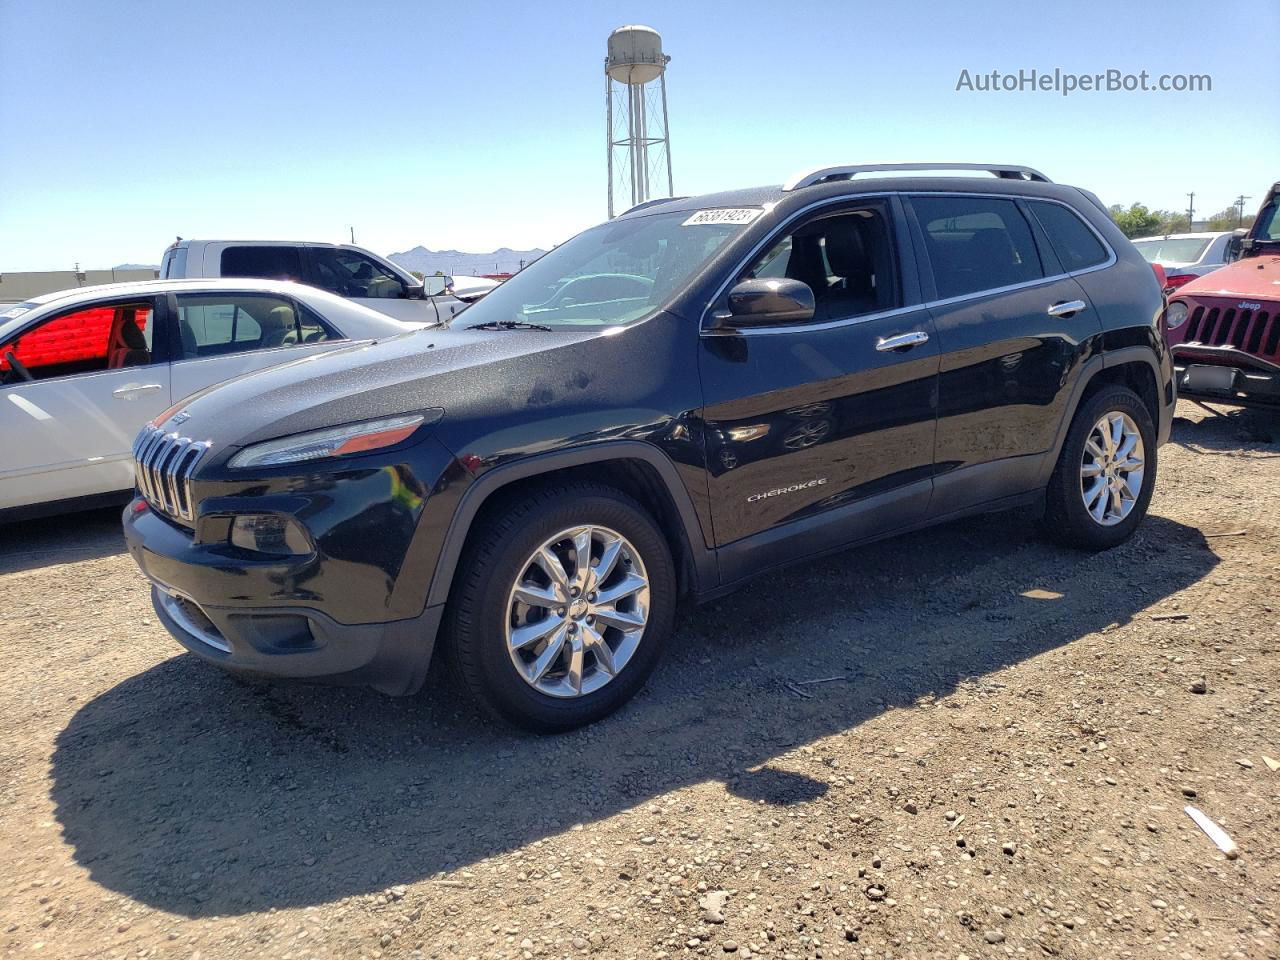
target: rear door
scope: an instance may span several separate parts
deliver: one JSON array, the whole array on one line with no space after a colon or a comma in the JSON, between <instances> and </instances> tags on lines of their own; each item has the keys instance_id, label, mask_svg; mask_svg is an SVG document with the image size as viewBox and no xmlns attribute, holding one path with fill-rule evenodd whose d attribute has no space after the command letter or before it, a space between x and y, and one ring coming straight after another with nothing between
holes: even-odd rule
<instances>
[{"instance_id":1,"label":"rear door","mask_svg":"<svg viewBox=\"0 0 1280 960\"><path fill-rule=\"evenodd\" d=\"M172 374L174 403L204 388L250 372L342 346L348 342L339 330L306 306L288 297L268 293L221 291L169 295L173 317L174 360Z\"/></svg>"},{"instance_id":2,"label":"rear door","mask_svg":"<svg viewBox=\"0 0 1280 960\"><path fill-rule=\"evenodd\" d=\"M938 349L928 311L920 303L914 263L899 206L883 196L824 208L779 231L739 278L776 276L802 280L814 290L818 310L812 321L701 335L699 364L704 393L710 495L716 542L721 548L722 578L728 583L760 568L909 525L925 516L931 489Z\"/></svg>"},{"instance_id":3,"label":"rear door","mask_svg":"<svg viewBox=\"0 0 1280 960\"><path fill-rule=\"evenodd\" d=\"M922 272L941 354L938 387L938 424L935 457L935 494L931 514L936 516L1033 490L1038 485L1045 454L1053 447L1083 361L1094 347L1101 325L1081 285L1065 271L1025 204L1016 198L960 194L927 194L908 197L925 266Z\"/></svg>"},{"instance_id":4,"label":"rear door","mask_svg":"<svg viewBox=\"0 0 1280 960\"><path fill-rule=\"evenodd\" d=\"M140 297L83 304L32 323L0 345L0 451L0 508L49 502L129 489L133 485L129 456L133 439L144 424L162 412L171 403L169 369L164 357L163 326L157 323L157 308L163 314L163 299Z\"/></svg>"}]
</instances>

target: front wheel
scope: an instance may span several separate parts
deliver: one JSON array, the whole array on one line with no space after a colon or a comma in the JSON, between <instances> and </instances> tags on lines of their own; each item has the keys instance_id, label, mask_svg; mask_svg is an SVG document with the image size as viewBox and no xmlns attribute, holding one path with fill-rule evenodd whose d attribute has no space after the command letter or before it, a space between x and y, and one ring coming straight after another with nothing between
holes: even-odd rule
<instances>
[{"instance_id":1,"label":"front wheel","mask_svg":"<svg viewBox=\"0 0 1280 960\"><path fill-rule=\"evenodd\" d=\"M467 547L450 604L449 645L457 672L468 689L490 712L513 723L545 733L566 730L598 720L629 700L641 687L659 659L674 620L676 581L672 559L663 535L642 507L617 490L592 483L545 487L491 515Z\"/></svg>"},{"instance_id":2,"label":"front wheel","mask_svg":"<svg viewBox=\"0 0 1280 960\"><path fill-rule=\"evenodd\" d=\"M1139 397L1126 387L1106 387L1078 409L1070 428L1046 494L1045 530L1051 537L1067 545L1090 550L1110 549L1129 539L1146 514L1156 479L1156 435L1151 415Z\"/></svg>"}]
</instances>

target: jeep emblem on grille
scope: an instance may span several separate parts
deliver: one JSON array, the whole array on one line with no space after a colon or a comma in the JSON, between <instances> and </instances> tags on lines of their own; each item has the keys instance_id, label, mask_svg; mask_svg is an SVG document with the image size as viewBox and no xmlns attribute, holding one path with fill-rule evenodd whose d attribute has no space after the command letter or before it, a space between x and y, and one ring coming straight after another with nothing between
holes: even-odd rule
<instances>
[{"instance_id":1,"label":"jeep emblem on grille","mask_svg":"<svg viewBox=\"0 0 1280 960\"><path fill-rule=\"evenodd\" d=\"M186 410L182 410L175 414L170 419L170 423L174 425L180 425L190 418L190 413Z\"/></svg>"},{"instance_id":2,"label":"jeep emblem on grille","mask_svg":"<svg viewBox=\"0 0 1280 960\"><path fill-rule=\"evenodd\" d=\"M1261 303L1246 301L1242 301L1237 305L1237 309L1244 310L1257 310L1261 309Z\"/></svg>"}]
</instances>

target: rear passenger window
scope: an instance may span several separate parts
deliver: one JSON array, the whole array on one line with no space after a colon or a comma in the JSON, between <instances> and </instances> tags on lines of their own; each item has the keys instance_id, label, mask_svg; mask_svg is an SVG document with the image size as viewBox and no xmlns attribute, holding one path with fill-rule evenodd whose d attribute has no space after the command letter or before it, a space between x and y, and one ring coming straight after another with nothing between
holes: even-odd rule
<instances>
[{"instance_id":1,"label":"rear passenger window","mask_svg":"<svg viewBox=\"0 0 1280 960\"><path fill-rule=\"evenodd\" d=\"M267 295L234 294L187 294L178 296L178 324L183 360L265 349L273 349L332 339L335 335L312 311L290 300Z\"/></svg>"},{"instance_id":2,"label":"rear passenger window","mask_svg":"<svg viewBox=\"0 0 1280 960\"><path fill-rule=\"evenodd\" d=\"M1035 280L1044 275L1029 225L1014 201L984 197L912 196L911 202L921 223L939 298L944 299Z\"/></svg>"},{"instance_id":3,"label":"rear passenger window","mask_svg":"<svg viewBox=\"0 0 1280 960\"><path fill-rule=\"evenodd\" d=\"M225 277L243 277L299 281L302 275L300 247L248 246L234 246L225 248L221 255L220 274Z\"/></svg>"},{"instance_id":4,"label":"rear passenger window","mask_svg":"<svg viewBox=\"0 0 1280 960\"><path fill-rule=\"evenodd\" d=\"M1068 271L1080 270L1105 262L1108 258L1108 251L1089 227L1071 210L1060 204L1041 201L1027 201L1028 205L1042 226L1060 260Z\"/></svg>"}]
</instances>

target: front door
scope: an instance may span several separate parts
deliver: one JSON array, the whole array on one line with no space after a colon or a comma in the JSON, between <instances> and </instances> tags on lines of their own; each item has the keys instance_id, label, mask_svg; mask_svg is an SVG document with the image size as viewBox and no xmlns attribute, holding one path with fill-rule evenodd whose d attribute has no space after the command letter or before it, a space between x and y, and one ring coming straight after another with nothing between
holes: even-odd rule
<instances>
[{"instance_id":1,"label":"front door","mask_svg":"<svg viewBox=\"0 0 1280 960\"><path fill-rule=\"evenodd\" d=\"M308 249L313 285L400 320L423 323L449 320L464 304L447 294L430 299L409 299L407 283L396 272L372 257L358 251L342 248L314 247Z\"/></svg>"},{"instance_id":2,"label":"front door","mask_svg":"<svg viewBox=\"0 0 1280 960\"><path fill-rule=\"evenodd\" d=\"M928 311L919 305L913 257L898 241L907 231L894 206L884 200L869 200L823 211L784 230L741 278L776 276L802 280L814 290L817 309L811 322L702 335L700 359L711 503L716 543L721 549L723 582L731 582L757 569L913 524L925 515L930 499L938 351Z\"/></svg>"},{"instance_id":3,"label":"front door","mask_svg":"<svg viewBox=\"0 0 1280 960\"><path fill-rule=\"evenodd\" d=\"M0 346L0 488L0 509L128 490L133 484L130 456L131 443L142 426L165 410L171 403L169 369L155 340L155 304L151 298L136 298L126 301L104 301L75 308L33 323Z\"/></svg>"},{"instance_id":4,"label":"front door","mask_svg":"<svg viewBox=\"0 0 1280 960\"><path fill-rule=\"evenodd\" d=\"M931 308L941 354L939 384L934 513L940 515L1033 490L1038 485L1045 454L1052 449L1080 370L1101 325L1081 285L1065 271L1019 200L975 195L922 195L909 197L927 254L926 286L933 284Z\"/></svg>"}]
</instances>

